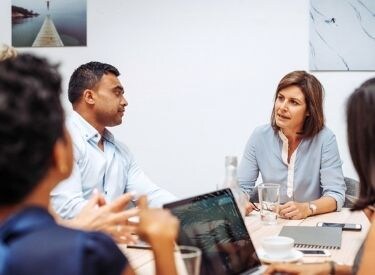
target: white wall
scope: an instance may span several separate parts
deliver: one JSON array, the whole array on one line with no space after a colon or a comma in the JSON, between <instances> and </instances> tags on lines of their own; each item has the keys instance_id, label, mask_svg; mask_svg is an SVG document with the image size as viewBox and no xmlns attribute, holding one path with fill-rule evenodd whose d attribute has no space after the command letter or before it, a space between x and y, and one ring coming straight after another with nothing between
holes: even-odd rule
<instances>
[{"instance_id":1,"label":"white wall","mask_svg":"<svg viewBox=\"0 0 375 275\"><path fill-rule=\"evenodd\" d=\"M224 173L224 156L233 154L240 156L247 140L254 127L269 121L274 91L281 77L292 70L308 68L308 0L145 0L88 0L88 47L23 49L47 56L62 63L61 70L65 80L65 90L71 71L82 63L94 60L111 63L119 68L129 104L123 125L113 129L118 138L129 146L146 172L156 183L182 197L212 190L223 181ZM360 83L375 74L368 72L325 72L315 74L322 82L326 90L325 108L327 125L336 133L345 175L357 178L351 162L346 143L344 104L347 97ZM0 5L0 41L11 44L10 0L1 0ZM64 94L65 107L70 111L70 107Z\"/></svg>"}]
</instances>

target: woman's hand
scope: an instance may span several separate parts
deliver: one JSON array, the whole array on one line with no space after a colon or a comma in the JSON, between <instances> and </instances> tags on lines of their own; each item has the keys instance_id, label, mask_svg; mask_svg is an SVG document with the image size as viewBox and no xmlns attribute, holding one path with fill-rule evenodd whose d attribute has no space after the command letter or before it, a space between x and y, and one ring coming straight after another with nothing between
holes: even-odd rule
<instances>
[{"instance_id":1,"label":"woman's hand","mask_svg":"<svg viewBox=\"0 0 375 275\"><path fill-rule=\"evenodd\" d=\"M315 264L271 264L263 274L267 275L276 274L283 274L298 275L302 274L311 275L330 274L330 264L328 263L319 263Z\"/></svg>"},{"instance_id":2,"label":"woman's hand","mask_svg":"<svg viewBox=\"0 0 375 275\"><path fill-rule=\"evenodd\" d=\"M279 213L280 217L287 219L292 219L296 220L299 219L303 219L309 216L311 209L310 211L308 203L304 202L305 203L300 203L292 201L291 201L279 206Z\"/></svg>"},{"instance_id":3,"label":"woman's hand","mask_svg":"<svg viewBox=\"0 0 375 275\"><path fill-rule=\"evenodd\" d=\"M153 246L153 244L160 244L164 241L173 245L177 237L178 233L179 226L179 222L176 217L171 214L169 210L157 209L155 208L151 209L147 207L147 200L145 196L141 196L138 201L139 215L139 222L137 230L137 234L143 239L148 242Z\"/></svg>"},{"instance_id":4,"label":"woman's hand","mask_svg":"<svg viewBox=\"0 0 375 275\"><path fill-rule=\"evenodd\" d=\"M141 196L139 199L137 204L140 211L139 214L139 224L137 229L137 233L140 237L151 245L154 254L155 262L155 274L160 275L178 275L175 263L174 247L176 238L177 238L179 226L179 221L168 210L158 209L149 209L147 206L147 200L145 196Z\"/></svg>"},{"instance_id":5,"label":"woman's hand","mask_svg":"<svg viewBox=\"0 0 375 275\"><path fill-rule=\"evenodd\" d=\"M255 209L252 203L248 201L247 201L244 206L245 208L245 213L246 217L248 215Z\"/></svg>"}]
</instances>

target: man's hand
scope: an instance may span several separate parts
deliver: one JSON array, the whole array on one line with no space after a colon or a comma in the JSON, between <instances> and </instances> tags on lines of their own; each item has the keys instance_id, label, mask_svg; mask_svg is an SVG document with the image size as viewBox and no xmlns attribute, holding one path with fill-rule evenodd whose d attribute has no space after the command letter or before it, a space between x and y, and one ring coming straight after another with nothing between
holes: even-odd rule
<instances>
[{"instance_id":1,"label":"man's hand","mask_svg":"<svg viewBox=\"0 0 375 275\"><path fill-rule=\"evenodd\" d=\"M90 231L102 231L112 236L116 242L130 244L137 241L137 237L132 233L136 232L136 226L127 221L130 217L137 216L139 211L136 207L128 210L124 210L131 200L132 195L129 193L124 194L114 201L112 203L106 204L103 194L95 193L77 216L71 220L60 220L60 224L67 226Z\"/></svg>"}]
</instances>

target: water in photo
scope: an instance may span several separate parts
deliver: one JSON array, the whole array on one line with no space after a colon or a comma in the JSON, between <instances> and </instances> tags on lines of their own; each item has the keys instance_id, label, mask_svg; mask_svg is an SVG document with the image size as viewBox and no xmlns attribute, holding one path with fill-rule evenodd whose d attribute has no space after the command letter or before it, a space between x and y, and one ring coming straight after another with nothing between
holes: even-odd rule
<instances>
[{"instance_id":1,"label":"water in photo","mask_svg":"<svg viewBox=\"0 0 375 275\"><path fill-rule=\"evenodd\" d=\"M87 13L86 0L12 0L11 19L12 17L12 45L15 47L50 47L73 46L87 46Z\"/></svg>"}]
</instances>

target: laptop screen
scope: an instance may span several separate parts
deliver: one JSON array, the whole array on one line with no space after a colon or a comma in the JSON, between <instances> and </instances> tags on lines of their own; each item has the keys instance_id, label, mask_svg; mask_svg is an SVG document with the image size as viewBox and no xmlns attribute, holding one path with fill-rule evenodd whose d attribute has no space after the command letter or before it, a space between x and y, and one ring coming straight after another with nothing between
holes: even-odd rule
<instances>
[{"instance_id":1,"label":"laptop screen","mask_svg":"<svg viewBox=\"0 0 375 275\"><path fill-rule=\"evenodd\" d=\"M230 189L225 189L216 191L164 205L164 207L170 210L180 221L180 231L178 241L178 245L190 245L198 247L202 250L202 256L201 275L239 274L250 269L261 265L245 225Z\"/></svg>"}]
</instances>

